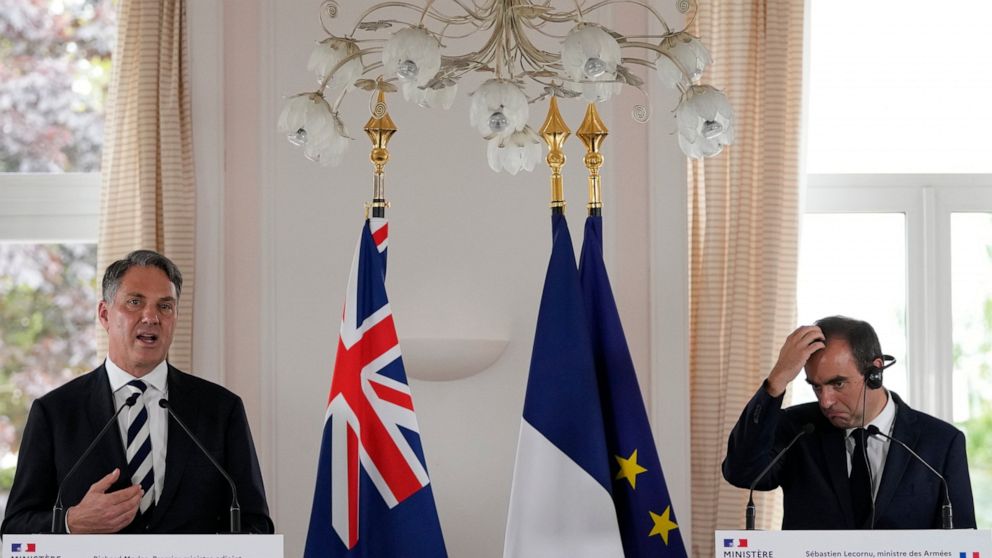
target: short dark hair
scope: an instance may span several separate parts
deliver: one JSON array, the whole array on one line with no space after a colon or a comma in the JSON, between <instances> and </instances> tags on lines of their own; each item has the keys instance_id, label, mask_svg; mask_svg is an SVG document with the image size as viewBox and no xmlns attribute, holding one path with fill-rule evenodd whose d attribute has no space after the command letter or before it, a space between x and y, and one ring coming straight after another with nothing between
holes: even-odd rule
<instances>
[{"instance_id":1,"label":"short dark hair","mask_svg":"<svg viewBox=\"0 0 992 558\"><path fill-rule=\"evenodd\" d=\"M154 267L161 270L175 287L177 299L181 293L182 283L182 276L178 267L168 258L152 250L138 250L130 252L124 259L115 261L107 267L102 280L102 292L103 300L107 303L112 302L123 278L127 271L133 267Z\"/></svg>"},{"instance_id":2,"label":"short dark hair","mask_svg":"<svg viewBox=\"0 0 992 558\"><path fill-rule=\"evenodd\" d=\"M879 339L873 327L867 322L843 316L830 316L819 320L814 324L821 329L827 342L833 339L840 339L847 342L857 365L862 373L866 373L875 366L874 361L882 356Z\"/></svg>"}]
</instances>

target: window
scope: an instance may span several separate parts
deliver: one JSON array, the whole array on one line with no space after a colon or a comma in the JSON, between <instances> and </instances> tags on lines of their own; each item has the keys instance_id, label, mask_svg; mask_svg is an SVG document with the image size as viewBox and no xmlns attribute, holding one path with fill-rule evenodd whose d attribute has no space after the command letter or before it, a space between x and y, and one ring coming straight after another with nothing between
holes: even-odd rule
<instances>
[{"instance_id":1,"label":"window","mask_svg":"<svg viewBox=\"0 0 992 558\"><path fill-rule=\"evenodd\" d=\"M104 105L116 28L113 0L11 0L0 11L0 515L4 510L15 467L21 432L32 401L94 365L95 360L96 246Z\"/></svg>"},{"instance_id":2,"label":"window","mask_svg":"<svg viewBox=\"0 0 992 558\"><path fill-rule=\"evenodd\" d=\"M809 93L807 140L807 205L802 231L798 304L801 322L806 323L824 315L841 313L867 320L877 327L884 351L897 357L900 363L886 372L886 384L915 408L953 422L966 433L979 528L992 528L992 396L992 301L992 162L984 132L992 123L992 114L980 109L992 95L992 56L982 26L992 15L992 4L976 0L948 0L937 10L921 0L810 0ZM797 388L794 400L812 400L812 394Z\"/></svg>"}]
</instances>

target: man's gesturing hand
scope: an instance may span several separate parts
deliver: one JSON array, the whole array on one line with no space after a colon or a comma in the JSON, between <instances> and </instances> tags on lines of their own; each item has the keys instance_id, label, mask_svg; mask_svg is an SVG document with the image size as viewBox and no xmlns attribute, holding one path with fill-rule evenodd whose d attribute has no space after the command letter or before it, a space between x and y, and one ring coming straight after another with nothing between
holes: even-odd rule
<instances>
[{"instance_id":1,"label":"man's gesturing hand","mask_svg":"<svg viewBox=\"0 0 992 558\"><path fill-rule=\"evenodd\" d=\"M818 326L801 326L790 334L781 348L778 360L767 379L766 390L772 397L778 397L784 393L788 384L795 379L813 353L825 347L824 335Z\"/></svg>"},{"instance_id":2,"label":"man's gesturing hand","mask_svg":"<svg viewBox=\"0 0 992 558\"><path fill-rule=\"evenodd\" d=\"M79 504L68 509L66 518L69 532L74 534L95 533L116 533L131 523L137 513L143 492L138 484L110 493L106 492L120 476L120 468L113 471L92 485Z\"/></svg>"}]
</instances>

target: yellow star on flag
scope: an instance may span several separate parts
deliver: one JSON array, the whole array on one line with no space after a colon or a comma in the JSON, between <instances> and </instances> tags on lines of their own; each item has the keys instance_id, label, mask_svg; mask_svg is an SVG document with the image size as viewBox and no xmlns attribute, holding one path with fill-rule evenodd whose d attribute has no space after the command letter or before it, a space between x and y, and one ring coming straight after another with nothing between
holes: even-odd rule
<instances>
[{"instance_id":1,"label":"yellow star on flag","mask_svg":"<svg viewBox=\"0 0 992 558\"><path fill-rule=\"evenodd\" d=\"M671 506L667 506L662 515L659 515L649 511L651 518L655 525L649 535L649 536L660 535L666 545L668 545L670 531L679 528L677 524L671 520Z\"/></svg>"},{"instance_id":2,"label":"yellow star on flag","mask_svg":"<svg viewBox=\"0 0 992 558\"><path fill-rule=\"evenodd\" d=\"M636 476L648 470L641 466L637 462L637 450L635 449L629 458L624 458L619 455L615 456L620 468L614 480L627 479L633 489L636 489Z\"/></svg>"}]
</instances>

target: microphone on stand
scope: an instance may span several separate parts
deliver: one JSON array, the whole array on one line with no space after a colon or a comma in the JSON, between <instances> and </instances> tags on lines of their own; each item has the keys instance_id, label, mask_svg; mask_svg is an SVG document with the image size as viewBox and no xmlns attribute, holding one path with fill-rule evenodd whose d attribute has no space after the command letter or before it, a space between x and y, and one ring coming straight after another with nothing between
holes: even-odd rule
<instances>
[{"instance_id":1,"label":"microphone on stand","mask_svg":"<svg viewBox=\"0 0 992 558\"><path fill-rule=\"evenodd\" d=\"M59 484L56 500L53 508L51 534L66 534L66 513L62 501L62 492L63 488L69 479L75 472L81 464L106 434L111 425L115 423L120 413L126 408L132 407L140 396L140 392L136 392L131 394L106 423L75 463Z\"/></svg>"},{"instance_id":2,"label":"microphone on stand","mask_svg":"<svg viewBox=\"0 0 992 558\"><path fill-rule=\"evenodd\" d=\"M159 399L159 406L167 410L169 414L179 425L229 484L232 495L232 500L230 508L230 516L229 521L231 534L237 534L241 532L241 522L240 507L237 497L237 490L235 484L230 476L213 457L206 449L200 441L173 410L167 399Z\"/></svg>"},{"instance_id":3,"label":"microphone on stand","mask_svg":"<svg viewBox=\"0 0 992 558\"><path fill-rule=\"evenodd\" d=\"M944 490L944 500L941 510L941 529L953 529L953 510L949 495L948 485L945 478L926 461L907 445L902 441L887 434L883 433L874 425L868 425L867 430L868 436L881 436L901 446L935 475L940 479Z\"/></svg>"},{"instance_id":4,"label":"microphone on stand","mask_svg":"<svg viewBox=\"0 0 992 558\"><path fill-rule=\"evenodd\" d=\"M746 530L755 530L755 520L756 512L753 500L753 493L756 485L798 440L802 436L813 432L816 429L812 423L807 423L802 428L792 439L757 476L751 484L749 488L749 499L746 508Z\"/></svg>"}]
</instances>

